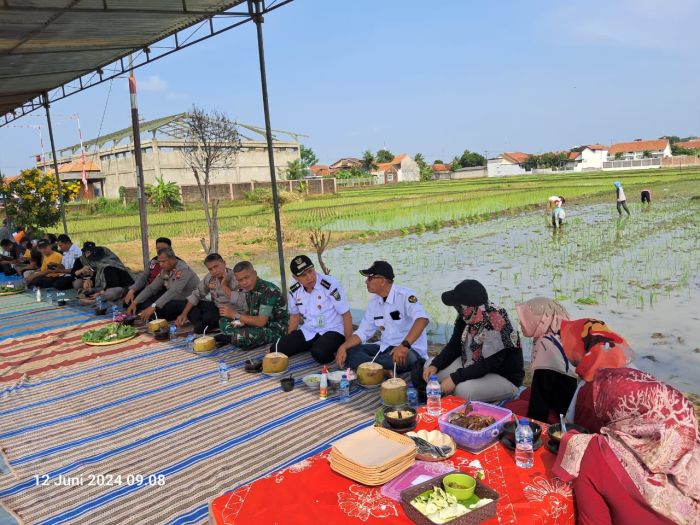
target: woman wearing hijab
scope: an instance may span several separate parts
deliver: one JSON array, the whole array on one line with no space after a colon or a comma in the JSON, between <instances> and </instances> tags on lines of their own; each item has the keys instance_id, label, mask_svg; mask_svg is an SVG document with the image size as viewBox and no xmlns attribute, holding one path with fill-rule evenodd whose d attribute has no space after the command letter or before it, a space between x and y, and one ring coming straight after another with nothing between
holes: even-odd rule
<instances>
[{"instance_id":1,"label":"woman wearing hijab","mask_svg":"<svg viewBox=\"0 0 700 525\"><path fill-rule=\"evenodd\" d=\"M599 434L564 434L553 471L563 481L572 482L576 500L579 525L629 524L634 525L671 524L700 525L700 451L697 422L692 403L677 390L636 369L624 368L604 368L596 371L592 383L593 408L603 424Z\"/></svg>"},{"instance_id":2,"label":"woman wearing hijab","mask_svg":"<svg viewBox=\"0 0 700 525\"><path fill-rule=\"evenodd\" d=\"M527 414L527 417L541 421L547 421L551 410L555 415L566 413L577 386L577 376L575 367L566 356L559 334L562 321L569 319L569 315L565 308L557 301L549 298L537 297L515 306L519 317L522 334L533 339L533 346L531 359L532 383Z\"/></svg>"},{"instance_id":3,"label":"woman wearing hijab","mask_svg":"<svg viewBox=\"0 0 700 525\"><path fill-rule=\"evenodd\" d=\"M82 249L82 256L76 260L73 270L75 279L73 287L80 290L79 294L83 295L81 304L92 304L99 294L107 301L117 301L123 296L127 288L135 282L129 272L117 255L106 247L98 246L93 242L85 242Z\"/></svg>"},{"instance_id":4,"label":"woman wearing hijab","mask_svg":"<svg viewBox=\"0 0 700 525\"><path fill-rule=\"evenodd\" d=\"M560 338L566 357L575 367L576 373L580 379L578 389L574 396L574 400L567 415L567 419L583 426L593 432L597 432L602 425L593 408L591 381L599 369L627 367L634 358L634 354L626 340L621 336L613 331L602 321L589 318L574 320L561 320Z\"/></svg>"},{"instance_id":5,"label":"woman wearing hijab","mask_svg":"<svg viewBox=\"0 0 700 525\"><path fill-rule=\"evenodd\" d=\"M486 289L477 280L464 280L452 290L442 294L443 303L456 309L458 313L452 337L440 353L423 372L423 378L427 381L430 375L437 374L443 394L453 392L464 399L491 402L512 398L517 394L524 378L523 357L518 333L513 327L505 310L490 303Z\"/></svg>"}]
</instances>

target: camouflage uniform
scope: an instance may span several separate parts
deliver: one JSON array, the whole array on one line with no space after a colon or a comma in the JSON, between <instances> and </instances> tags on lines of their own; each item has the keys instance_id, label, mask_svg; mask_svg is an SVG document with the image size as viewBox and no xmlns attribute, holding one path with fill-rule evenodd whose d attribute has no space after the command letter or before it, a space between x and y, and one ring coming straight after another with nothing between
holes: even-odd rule
<instances>
[{"instance_id":1,"label":"camouflage uniform","mask_svg":"<svg viewBox=\"0 0 700 525\"><path fill-rule=\"evenodd\" d=\"M247 315L256 316L260 315L268 317L268 323L262 328L249 326L235 327L231 318L222 317L219 322L219 327L222 333L231 336L232 344L238 348L249 349L275 342L286 334L289 316L284 299L280 290L277 286L267 281L258 278L255 286L252 291L246 293Z\"/></svg>"}]
</instances>

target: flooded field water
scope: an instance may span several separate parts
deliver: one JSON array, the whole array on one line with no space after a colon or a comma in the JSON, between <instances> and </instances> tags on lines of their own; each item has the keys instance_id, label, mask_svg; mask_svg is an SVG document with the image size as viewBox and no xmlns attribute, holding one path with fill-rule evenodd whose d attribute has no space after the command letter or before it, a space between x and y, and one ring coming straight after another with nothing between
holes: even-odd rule
<instances>
[{"instance_id":1,"label":"flooded field water","mask_svg":"<svg viewBox=\"0 0 700 525\"><path fill-rule=\"evenodd\" d=\"M366 306L368 295L358 269L368 267L374 260L383 259L393 264L397 283L413 288L431 315L430 340L441 343L450 335L455 313L440 302L440 294L465 278L478 279L486 286L492 301L507 308L516 321L515 303L537 296L557 297L566 307L573 318L592 317L601 319L629 340L636 354L636 365L686 391L700 392L700 258L700 201L670 198L644 210L638 205L631 205L632 217L619 219L614 205L602 204L567 207L567 222L560 232L548 226L542 213L531 213L479 223L392 238L376 242L345 245L328 250L323 256L332 273L344 283L357 319ZM525 340L525 351L529 354L530 341Z\"/></svg>"}]
</instances>

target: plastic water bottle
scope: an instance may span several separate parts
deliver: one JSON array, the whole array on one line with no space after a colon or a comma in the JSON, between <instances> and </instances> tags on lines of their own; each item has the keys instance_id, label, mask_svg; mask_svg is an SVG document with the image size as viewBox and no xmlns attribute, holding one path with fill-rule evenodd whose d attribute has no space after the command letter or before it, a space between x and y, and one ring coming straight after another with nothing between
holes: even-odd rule
<instances>
[{"instance_id":1,"label":"plastic water bottle","mask_svg":"<svg viewBox=\"0 0 700 525\"><path fill-rule=\"evenodd\" d=\"M38 287L36 287L35 290L36 298L36 302L41 302L42 300L41 289Z\"/></svg>"},{"instance_id":2,"label":"plastic water bottle","mask_svg":"<svg viewBox=\"0 0 700 525\"><path fill-rule=\"evenodd\" d=\"M120 315L121 311L118 305L114 304L111 309L112 316L112 320L116 322L117 317Z\"/></svg>"},{"instance_id":3,"label":"plastic water bottle","mask_svg":"<svg viewBox=\"0 0 700 525\"><path fill-rule=\"evenodd\" d=\"M99 311L103 309L103 299L101 295L98 295L95 301L96 309Z\"/></svg>"},{"instance_id":4,"label":"plastic water bottle","mask_svg":"<svg viewBox=\"0 0 700 525\"><path fill-rule=\"evenodd\" d=\"M46 303L52 305L53 303L53 295L51 291L47 291L46 294Z\"/></svg>"},{"instance_id":5,"label":"plastic water bottle","mask_svg":"<svg viewBox=\"0 0 700 525\"><path fill-rule=\"evenodd\" d=\"M533 442L533 433L531 428L527 419L521 419L519 424L516 428L515 435L516 444L515 457L515 462L518 467L527 469L532 467L534 463Z\"/></svg>"},{"instance_id":6,"label":"plastic water bottle","mask_svg":"<svg viewBox=\"0 0 700 525\"><path fill-rule=\"evenodd\" d=\"M191 333L187 335L186 340L186 349L191 352L193 351L194 339L195 339L194 335Z\"/></svg>"},{"instance_id":7,"label":"plastic water bottle","mask_svg":"<svg viewBox=\"0 0 700 525\"><path fill-rule=\"evenodd\" d=\"M436 375L431 375L426 388L427 400L427 414L433 416L439 416L441 413L441 388Z\"/></svg>"},{"instance_id":8,"label":"plastic water bottle","mask_svg":"<svg viewBox=\"0 0 700 525\"><path fill-rule=\"evenodd\" d=\"M339 387L340 402L349 402L350 398L350 385L347 376L347 374L343 374L340 382Z\"/></svg>"},{"instance_id":9,"label":"plastic water bottle","mask_svg":"<svg viewBox=\"0 0 700 525\"><path fill-rule=\"evenodd\" d=\"M413 385L408 385L407 390L407 402L411 407L416 408L418 404L418 397L417 392Z\"/></svg>"},{"instance_id":10,"label":"plastic water bottle","mask_svg":"<svg viewBox=\"0 0 700 525\"><path fill-rule=\"evenodd\" d=\"M224 360L221 360L219 364L219 373L220 383L225 384L229 383L229 371L228 366Z\"/></svg>"},{"instance_id":11,"label":"plastic water bottle","mask_svg":"<svg viewBox=\"0 0 700 525\"><path fill-rule=\"evenodd\" d=\"M169 325L169 338L171 341L176 339L176 334L177 328L174 322Z\"/></svg>"}]
</instances>

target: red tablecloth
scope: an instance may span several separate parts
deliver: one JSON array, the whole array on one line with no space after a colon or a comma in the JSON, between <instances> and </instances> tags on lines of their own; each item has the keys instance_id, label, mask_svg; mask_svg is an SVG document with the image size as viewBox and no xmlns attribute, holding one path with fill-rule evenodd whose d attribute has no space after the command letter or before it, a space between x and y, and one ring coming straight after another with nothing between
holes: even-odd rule
<instances>
[{"instance_id":1,"label":"red tablecloth","mask_svg":"<svg viewBox=\"0 0 700 525\"><path fill-rule=\"evenodd\" d=\"M221 525L275 524L306 525L312 523L344 524L379 523L388 525L412 523L404 513L400 503L382 495L379 487L367 487L333 472L328 465L328 450L217 498L210 505L211 522ZM485 473L485 483L500 494L497 516L483 523L554 525L575 524L575 515L573 497L570 486L553 477L550 471L556 457L543 446L535 452L535 463L532 469L520 469L515 465L513 452L498 443L477 455L459 449L448 461L456 468L473 475L478 469L473 462L478 459ZM419 428L430 429L437 428L437 419L419 409ZM443 399L443 408L448 410L461 404L464 400L451 396ZM546 440L546 427L541 438Z\"/></svg>"}]
</instances>

